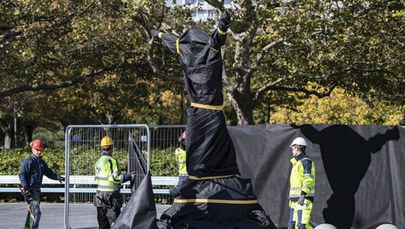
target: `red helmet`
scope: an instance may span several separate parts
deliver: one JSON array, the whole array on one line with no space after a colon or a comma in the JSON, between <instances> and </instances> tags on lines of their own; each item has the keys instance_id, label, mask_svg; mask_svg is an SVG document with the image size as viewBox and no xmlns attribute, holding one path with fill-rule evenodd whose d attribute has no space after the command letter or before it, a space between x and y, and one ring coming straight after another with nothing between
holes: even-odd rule
<instances>
[{"instance_id":1,"label":"red helmet","mask_svg":"<svg viewBox=\"0 0 405 229\"><path fill-rule=\"evenodd\" d=\"M42 143L41 140L37 140L39 139L35 140L32 142L31 142L30 146L31 144L32 149L39 150L43 150L44 148Z\"/></svg>"}]
</instances>

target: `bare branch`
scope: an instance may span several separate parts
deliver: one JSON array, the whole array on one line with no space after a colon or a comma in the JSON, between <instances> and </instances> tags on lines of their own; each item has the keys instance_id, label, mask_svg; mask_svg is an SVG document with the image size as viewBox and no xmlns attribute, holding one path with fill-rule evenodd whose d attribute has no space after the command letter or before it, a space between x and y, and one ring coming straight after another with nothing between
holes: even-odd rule
<instances>
[{"instance_id":1,"label":"bare branch","mask_svg":"<svg viewBox=\"0 0 405 229\"><path fill-rule=\"evenodd\" d=\"M94 71L92 71L83 76L77 77L73 80L64 82L65 83L49 85L51 84L44 84L36 86L29 85L19 86L16 87L11 89L0 92L0 98L8 97L9 96L20 93L28 91L30 91L55 90L72 86L80 83L84 81L85 79L100 75L104 73L109 72L118 68L117 66L110 66L112 67L108 67Z\"/></svg>"},{"instance_id":2,"label":"bare branch","mask_svg":"<svg viewBox=\"0 0 405 229\"><path fill-rule=\"evenodd\" d=\"M272 42L264 47L259 54L254 63L252 63L251 69L257 69L257 66L260 65L261 62L265 55L268 50L272 48L285 41L285 39L283 38L279 38L279 39Z\"/></svg>"},{"instance_id":3,"label":"bare branch","mask_svg":"<svg viewBox=\"0 0 405 229\"><path fill-rule=\"evenodd\" d=\"M160 78L169 80L181 83L183 83L183 79L178 77L175 77L165 73L165 71L163 71L159 68L157 63L154 61L153 48L153 38L151 38L148 43L149 47L149 48L147 52L147 60L153 71L153 72L157 74Z\"/></svg>"},{"instance_id":4,"label":"bare branch","mask_svg":"<svg viewBox=\"0 0 405 229\"><path fill-rule=\"evenodd\" d=\"M314 90L309 90L305 88L282 86L275 85L271 84L265 86L260 89L260 93L256 93L255 99L254 100L255 102L260 101L260 100L264 95L265 92L272 90L283 91L298 92L302 92L308 95L314 95L318 97L319 98L323 98L329 96L330 96L331 92L338 86L335 84L331 85L331 87L329 87L329 90L325 92L321 92Z\"/></svg>"}]
</instances>

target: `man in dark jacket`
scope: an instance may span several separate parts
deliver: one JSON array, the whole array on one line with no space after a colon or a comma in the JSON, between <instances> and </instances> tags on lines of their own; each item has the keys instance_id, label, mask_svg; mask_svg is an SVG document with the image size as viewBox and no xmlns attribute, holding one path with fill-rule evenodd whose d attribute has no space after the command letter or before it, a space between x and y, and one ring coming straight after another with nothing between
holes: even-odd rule
<instances>
[{"instance_id":1,"label":"man in dark jacket","mask_svg":"<svg viewBox=\"0 0 405 229\"><path fill-rule=\"evenodd\" d=\"M32 153L27 159L23 160L19 175L20 182L23 188L23 194L27 197L28 209L29 209L26 220L25 225L25 229L32 228L38 228L41 215L40 207L41 189L40 189L42 184L43 176L44 175L53 180L65 181L65 178L59 175L54 172L49 168L44 160L40 158L42 152L44 148L42 142L39 140L35 140L30 144L32 148Z\"/></svg>"}]
</instances>

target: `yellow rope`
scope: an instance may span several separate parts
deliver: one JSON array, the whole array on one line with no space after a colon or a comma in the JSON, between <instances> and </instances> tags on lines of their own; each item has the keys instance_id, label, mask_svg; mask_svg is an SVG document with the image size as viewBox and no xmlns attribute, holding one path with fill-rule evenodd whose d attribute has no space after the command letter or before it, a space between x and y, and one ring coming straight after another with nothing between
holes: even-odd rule
<instances>
[{"instance_id":1,"label":"yellow rope","mask_svg":"<svg viewBox=\"0 0 405 229\"><path fill-rule=\"evenodd\" d=\"M181 199L175 198L173 202L176 203L207 203L226 204L256 204L258 203L257 200L230 200L212 199Z\"/></svg>"},{"instance_id":2,"label":"yellow rope","mask_svg":"<svg viewBox=\"0 0 405 229\"><path fill-rule=\"evenodd\" d=\"M202 177L190 176L189 177L190 180L207 180L214 179L227 178L235 176L239 176L239 174L231 174L231 175L215 176Z\"/></svg>"},{"instance_id":3,"label":"yellow rope","mask_svg":"<svg viewBox=\"0 0 405 229\"><path fill-rule=\"evenodd\" d=\"M176 46L177 54L180 54L179 41L179 39L177 39L176 42Z\"/></svg>"},{"instance_id":4,"label":"yellow rope","mask_svg":"<svg viewBox=\"0 0 405 229\"><path fill-rule=\"evenodd\" d=\"M195 103L191 103L191 106L199 108L202 108L212 110L223 110L223 106L219 106L204 104Z\"/></svg>"},{"instance_id":5,"label":"yellow rope","mask_svg":"<svg viewBox=\"0 0 405 229\"><path fill-rule=\"evenodd\" d=\"M218 28L217 30L220 35L226 35L226 32L223 31Z\"/></svg>"}]
</instances>

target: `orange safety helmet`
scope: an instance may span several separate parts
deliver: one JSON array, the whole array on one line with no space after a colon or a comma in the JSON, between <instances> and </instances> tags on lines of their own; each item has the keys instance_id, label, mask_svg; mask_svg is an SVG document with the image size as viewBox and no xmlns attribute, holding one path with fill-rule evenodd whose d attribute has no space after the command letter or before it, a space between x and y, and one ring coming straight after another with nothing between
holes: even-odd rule
<instances>
[{"instance_id":1,"label":"orange safety helmet","mask_svg":"<svg viewBox=\"0 0 405 229\"><path fill-rule=\"evenodd\" d=\"M35 140L30 144L33 150L34 149L40 151L42 151L44 148L42 143L41 140L37 139Z\"/></svg>"}]
</instances>

